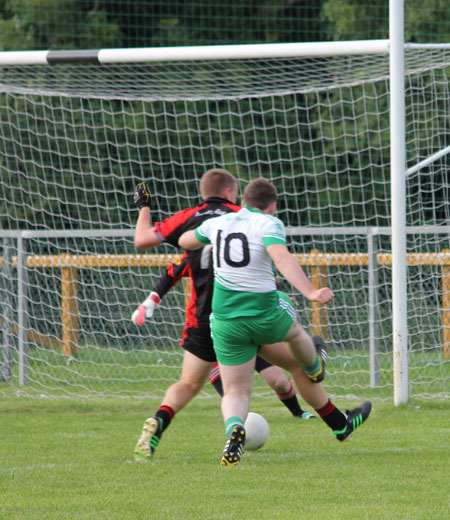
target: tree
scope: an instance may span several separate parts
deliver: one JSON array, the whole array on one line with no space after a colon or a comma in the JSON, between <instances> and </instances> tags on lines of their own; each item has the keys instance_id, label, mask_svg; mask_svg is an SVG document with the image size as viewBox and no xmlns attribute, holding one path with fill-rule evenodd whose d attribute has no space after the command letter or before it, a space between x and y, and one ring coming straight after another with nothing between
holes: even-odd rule
<instances>
[{"instance_id":1,"label":"tree","mask_svg":"<svg viewBox=\"0 0 450 520\"><path fill-rule=\"evenodd\" d=\"M0 9L0 50L67 49L74 49L120 47L122 40L118 24L108 20L106 11L98 8L96 3L89 9L80 10L79 3L75 0L10 0L3 3L3 9Z\"/></svg>"},{"instance_id":2,"label":"tree","mask_svg":"<svg viewBox=\"0 0 450 520\"><path fill-rule=\"evenodd\" d=\"M332 40L363 40L389 37L389 3L385 0L373 0L369 2L365 0L326 0L323 6L322 15L328 37ZM406 42L435 43L448 42L448 33L449 17L448 0L429 0L425 3L421 0L410 0L404 3L404 33Z\"/></svg>"}]
</instances>

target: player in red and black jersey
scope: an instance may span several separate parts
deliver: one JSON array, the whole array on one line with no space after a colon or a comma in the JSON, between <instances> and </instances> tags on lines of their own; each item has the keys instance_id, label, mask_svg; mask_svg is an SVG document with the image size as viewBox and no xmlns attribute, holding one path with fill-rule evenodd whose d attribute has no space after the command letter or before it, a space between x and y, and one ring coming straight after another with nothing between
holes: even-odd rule
<instances>
[{"instance_id":1,"label":"player in red and black jersey","mask_svg":"<svg viewBox=\"0 0 450 520\"><path fill-rule=\"evenodd\" d=\"M188 322L183 334L182 345L185 350L181 378L168 388L161 405L155 415L145 421L142 434L135 448L135 460L149 459L160 440L162 433L169 425L174 415L193 399L203 387L208 378L215 356L210 335L209 318L213 287L213 274L210 259L210 249L205 248L186 253L186 268L191 279L191 297L188 306ZM238 182L232 174L223 169L211 169L203 175L200 184L200 192L203 200L198 206L182 210L152 227L150 215L150 193L146 184L142 183L137 186L134 199L139 211L135 234L135 244L138 248L147 249L163 243L168 243L178 247L178 239L185 231L194 229L204 220L240 210L236 204L238 193Z\"/></svg>"},{"instance_id":2,"label":"player in red and black jersey","mask_svg":"<svg viewBox=\"0 0 450 520\"><path fill-rule=\"evenodd\" d=\"M137 247L145 249L157 244L166 243L178 247L178 239L184 231L194 229L205 220L231 212L239 211L240 207L235 204L238 192L237 182L229 172L217 169L211 170L204 175L201 182L200 189L203 199L202 203L196 207L183 210L161 222L155 223L154 227L150 229L149 217L140 218L148 213L145 208L141 209L136 230L135 242ZM184 252L182 264L171 267L191 278L191 295L187 307L187 316L181 344L185 349L204 361L212 362L216 360L210 335L209 318L211 311L211 306L213 287L213 269L210 257L211 248L207 247L200 250Z\"/></svg>"}]
</instances>

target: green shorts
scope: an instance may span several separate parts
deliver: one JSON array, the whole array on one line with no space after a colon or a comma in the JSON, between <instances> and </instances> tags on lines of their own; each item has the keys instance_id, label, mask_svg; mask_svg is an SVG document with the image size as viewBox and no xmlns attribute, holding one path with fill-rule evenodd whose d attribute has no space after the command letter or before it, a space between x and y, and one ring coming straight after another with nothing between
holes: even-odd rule
<instances>
[{"instance_id":1,"label":"green shorts","mask_svg":"<svg viewBox=\"0 0 450 520\"><path fill-rule=\"evenodd\" d=\"M278 291L278 305L269 312L256 316L248 316L228 319L218 318L211 315L211 331L217 360L224 365L236 365L244 363L255 357L259 346L284 341L288 332L295 320L295 310L291 301L286 294Z\"/></svg>"}]
</instances>

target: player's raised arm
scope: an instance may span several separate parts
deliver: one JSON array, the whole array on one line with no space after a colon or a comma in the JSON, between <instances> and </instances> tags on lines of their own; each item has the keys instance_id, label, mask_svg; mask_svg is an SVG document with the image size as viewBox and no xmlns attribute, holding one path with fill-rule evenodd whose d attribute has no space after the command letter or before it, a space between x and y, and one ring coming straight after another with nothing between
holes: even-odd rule
<instances>
[{"instance_id":1,"label":"player's raised arm","mask_svg":"<svg viewBox=\"0 0 450 520\"><path fill-rule=\"evenodd\" d=\"M294 256L290 253L285 245L281 244L273 244L265 248L271 257L276 267L285 278L292 285L307 298L312 301L317 301L321 303L326 303L334 297L334 294L330 288L326 287L319 289L315 289Z\"/></svg>"},{"instance_id":2,"label":"player's raised arm","mask_svg":"<svg viewBox=\"0 0 450 520\"><path fill-rule=\"evenodd\" d=\"M151 223L150 206L151 208L151 195L148 186L144 181L136 186L133 200L135 205L139 208L139 216L136 225L134 242L136 247L143 249L148 249L160 244L161 244L161 241L157 235Z\"/></svg>"}]
</instances>

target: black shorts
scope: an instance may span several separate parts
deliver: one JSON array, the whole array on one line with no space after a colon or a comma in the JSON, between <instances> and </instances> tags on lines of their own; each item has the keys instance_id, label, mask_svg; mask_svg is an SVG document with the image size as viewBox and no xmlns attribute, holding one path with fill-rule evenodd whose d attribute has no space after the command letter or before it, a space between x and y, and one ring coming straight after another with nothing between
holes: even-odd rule
<instances>
[{"instance_id":1,"label":"black shorts","mask_svg":"<svg viewBox=\"0 0 450 520\"><path fill-rule=\"evenodd\" d=\"M180 343L184 350L189 352L204 361L211 362L217 361L209 328L210 327L200 328L189 327L184 332L185 336Z\"/></svg>"}]
</instances>

